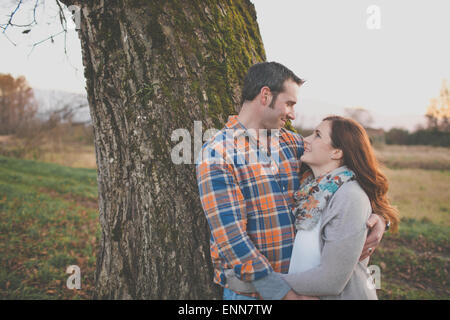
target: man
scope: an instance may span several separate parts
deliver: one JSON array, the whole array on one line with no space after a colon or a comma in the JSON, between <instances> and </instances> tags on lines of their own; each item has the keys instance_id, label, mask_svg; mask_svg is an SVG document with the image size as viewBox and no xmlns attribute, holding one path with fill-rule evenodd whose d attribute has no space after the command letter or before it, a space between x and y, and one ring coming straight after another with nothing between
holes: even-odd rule
<instances>
[{"instance_id":1,"label":"man","mask_svg":"<svg viewBox=\"0 0 450 320\"><path fill-rule=\"evenodd\" d=\"M215 272L214 281L224 287L224 299L249 299L253 298L274 299L301 299L277 273L287 273L295 237L294 217L292 211L294 204L293 195L300 185L300 157L303 153L303 141L301 136L283 128L287 121L295 119L294 108L297 102L299 90L304 81L283 65L275 62L265 62L252 66L245 77L242 93L242 106L238 116L231 116L223 129L202 146L201 159L197 163L197 177L201 201L211 230L211 256ZM360 259L366 258L380 242L385 228L385 220L381 217L372 213L367 225L371 229ZM232 285L233 278L252 284L258 294L239 291L237 286ZM271 130L266 136L266 130Z\"/></svg>"}]
</instances>

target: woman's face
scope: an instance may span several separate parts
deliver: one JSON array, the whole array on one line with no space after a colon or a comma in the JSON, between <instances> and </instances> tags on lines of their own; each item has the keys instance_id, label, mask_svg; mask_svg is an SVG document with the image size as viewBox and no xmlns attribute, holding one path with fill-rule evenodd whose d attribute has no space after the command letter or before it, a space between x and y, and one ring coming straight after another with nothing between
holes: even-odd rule
<instances>
[{"instance_id":1,"label":"woman's face","mask_svg":"<svg viewBox=\"0 0 450 320\"><path fill-rule=\"evenodd\" d=\"M337 160L333 160L333 153L336 149L332 147L331 136L330 138L331 130L331 121L322 121L316 128L312 134L304 139L304 152L300 159L305 163L312 167L320 168L325 167L332 163Z\"/></svg>"}]
</instances>

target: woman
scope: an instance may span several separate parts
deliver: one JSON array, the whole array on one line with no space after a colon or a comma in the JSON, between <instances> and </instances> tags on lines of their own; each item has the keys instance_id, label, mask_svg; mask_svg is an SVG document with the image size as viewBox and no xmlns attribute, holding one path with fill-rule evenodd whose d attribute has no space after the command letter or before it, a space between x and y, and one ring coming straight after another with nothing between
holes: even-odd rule
<instances>
[{"instance_id":1,"label":"woman","mask_svg":"<svg viewBox=\"0 0 450 320\"><path fill-rule=\"evenodd\" d=\"M398 224L398 212L390 204L387 198L388 183L386 177L381 173L368 137L363 127L353 120L337 116L331 116L324 119L311 135L304 139L305 149L301 159L310 169L310 174L303 175L300 189L295 193L296 205L295 211L297 232L288 274L281 275L296 293L306 296L317 296L323 299L377 299L376 293L367 270L368 260L358 261L366 238L367 231L366 222L372 211L383 215L385 219L390 221L392 230L396 231Z\"/></svg>"}]
</instances>

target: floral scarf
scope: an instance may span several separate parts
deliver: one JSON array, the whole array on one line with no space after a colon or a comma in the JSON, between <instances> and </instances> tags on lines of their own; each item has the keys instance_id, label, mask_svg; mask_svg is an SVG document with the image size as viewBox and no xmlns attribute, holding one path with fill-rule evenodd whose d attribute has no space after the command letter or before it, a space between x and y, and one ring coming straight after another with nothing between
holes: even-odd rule
<instances>
[{"instance_id":1,"label":"floral scarf","mask_svg":"<svg viewBox=\"0 0 450 320\"><path fill-rule=\"evenodd\" d=\"M321 214L328 204L333 195L344 183L355 179L355 174L345 166L343 166L317 178L314 177L311 171L305 172L303 176L299 190L295 192L294 197L295 203L295 207L293 212L296 218L295 225L297 230L309 230L313 229L319 221Z\"/></svg>"}]
</instances>

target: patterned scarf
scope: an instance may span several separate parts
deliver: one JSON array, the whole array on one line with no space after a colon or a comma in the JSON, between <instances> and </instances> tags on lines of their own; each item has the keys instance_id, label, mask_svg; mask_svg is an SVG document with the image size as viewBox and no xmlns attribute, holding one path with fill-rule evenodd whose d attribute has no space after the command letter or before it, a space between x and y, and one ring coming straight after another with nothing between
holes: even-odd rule
<instances>
[{"instance_id":1,"label":"patterned scarf","mask_svg":"<svg viewBox=\"0 0 450 320\"><path fill-rule=\"evenodd\" d=\"M342 166L324 175L314 178L312 171L304 172L299 190L295 192L294 196L295 204L295 208L293 212L296 218L295 225L297 230L310 230L314 228L318 222L322 212L327 206L329 201L333 195L344 183L355 179L355 174L345 166Z\"/></svg>"}]
</instances>

